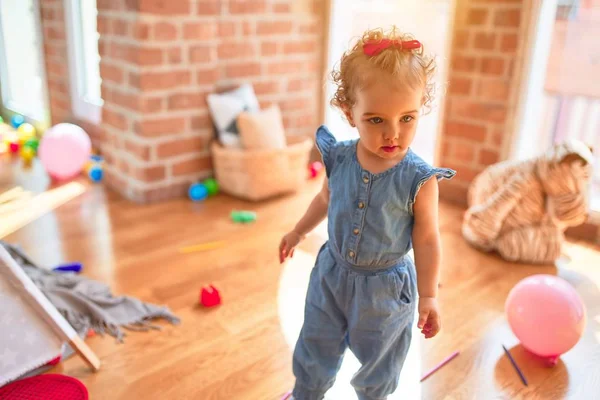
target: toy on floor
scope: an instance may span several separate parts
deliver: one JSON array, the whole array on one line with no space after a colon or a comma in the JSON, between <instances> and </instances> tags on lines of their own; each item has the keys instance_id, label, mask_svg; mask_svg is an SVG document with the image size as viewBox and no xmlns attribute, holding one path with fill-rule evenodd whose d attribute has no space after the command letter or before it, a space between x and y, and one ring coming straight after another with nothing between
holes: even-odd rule
<instances>
[{"instance_id":1,"label":"toy on floor","mask_svg":"<svg viewBox=\"0 0 600 400\"><path fill-rule=\"evenodd\" d=\"M96 182L100 182L103 178L103 165L104 161L102 157L98 155L91 155L89 159L84 166L83 170L91 181Z\"/></svg>"},{"instance_id":2,"label":"toy on floor","mask_svg":"<svg viewBox=\"0 0 600 400\"><path fill-rule=\"evenodd\" d=\"M232 211L231 214L231 218L234 223L250 223L255 222L257 218L257 214L255 212L247 211Z\"/></svg>"},{"instance_id":3,"label":"toy on floor","mask_svg":"<svg viewBox=\"0 0 600 400\"><path fill-rule=\"evenodd\" d=\"M207 189L208 191L209 196L213 196L219 193L219 186L217 182L214 178L208 178L210 179L206 179L203 183Z\"/></svg>"},{"instance_id":4,"label":"toy on floor","mask_svg":"<svg viewBox=\"0 0 600 400\"><path fill-rule=\"evenodd\" d=\"M569 140L554 146L541 156L523 161L506 161L490 166L474 179L469 189L468 198L469 208L464 217L462 229L463 236L471 245L484 251L497 251L505 260L531 263L552 264L560 257L564 238L563 232L568 228L582 224L587 219L588 209L589 185L592 174L592 151L584 143L574 140Z\"/></svg>"},{"instance_id":5,"label":"toy on floor","mask_svg":"<svg viewBox=\"0 0 600 400\"><path fill-rule=\"evenodd\" d=\"M187 253L203 251L210 250L224 246L226 242L222 241L216 241L214 242L209 242L196 245L189 246L181 248L180 251L182 253Z\"/></svg>"},{"instance_id":6,"label":"toy on floor","mask_svg":"<svg viewBox=\"0 0 600 400\"><path fill-rule=\"evenodd\" d=\"M60 123L47 130L42 138L39 148L39 157L42 164L50 176L55 179L62 180L66 180L74 177L79 174L90 156L91 150L91 142L89 137L85 131L80 127L76 125L68 123Z\"/></svg>"},{"instance_id":7,"label":"toy on floor","mask_svg":"<svg viewBox=\"0 0 600 400\"><path fill-rule=\"evenodd\" d=\"M205 185L202 183L194 183L196 184L192 184L188 190L188 195L191 200L196 202L201 201L207 198L209 194L209 192Z\"/></svg>"},{"instance_id":8,"label":"toy on floor","mask_svg":"<svg viewBox=\"0 0 600 400\"><path fill-rule=\"evenodd\" d=\"M200 296L200 304L206 307L213 307L221 304L221 299L219 291L212 285L202 288Z\"/></svg>"},{"instance_id":9,"label":"toy on floor","mask_svg":"<svg viewBox=\"0 0 600 400\"><path fill-rule=\"evenodd\" d=\"M23 116L18 114L16 114L11 117L11 124L13 128L17 129L20 125L24 123L25 121Z\"/></svg>"},{"instance_id":10,"label":"toy on floor","mask_svg":"<svg viewBox=\"0 0 600 400\"><path fill-rule=\"evenodd\" d=\"M434 367L428 372L420 379L420 382L422 382L428 378L430 376L436 372L451 361L452 360L457 357L460 353L459 351L456 351L453 353L445 359L440 362L439 364Z\"/></svg>"},{"instance_id":11,"label":"toy on floor","mask_svg":"<svg viewBox=\"0 0 600 400\"><path fill-rule=\"evenodd\" d=\"M586 323L586 311L581 297L569 283L561 278L551 275L539 274L530 276L517 283L509 293L505 305L505 309L510 327L515 335L520 341L523 347L532 353L546 359L549 365L555 365L559 356L568 351L577 344L583 333Z\"/></svg>"},{"instance_id":12,"label":"toy on floor","mask_svg":"<svg viewBox=\"0 0 600 400\"><path fill-rule=\"evenodd\" d=\"M0 399L26 400L33 399L56 400L88 400L88 390L82 382L75 378L69 376L57 374L44 374L14 381L4 386L0 387Z\"/></svg>"},{"instance_id":13,"label":"toy on floor","mask_svg":"<svg viewBox=\"0 0 600 400\"><path fill-rule=\"evenodd\" d=\"M312 178L316 178L322 170L323 169L323 165L321 162L317 161L312 163L311 163L309 167L310 177Z\"/></svg>"},{"instance_id":14,"label":"toy on floor","mask_svg":"<svg viewBox=\"0 0 600 400\"><path fill-rule=\"evenodd\" d=\"M525 386L528 386L528 383L522 371L518 366L516 362L508 350L503 344L502 346L506 354L514 368L518 374L521 380Z\"/></svg>"}]
</instances>

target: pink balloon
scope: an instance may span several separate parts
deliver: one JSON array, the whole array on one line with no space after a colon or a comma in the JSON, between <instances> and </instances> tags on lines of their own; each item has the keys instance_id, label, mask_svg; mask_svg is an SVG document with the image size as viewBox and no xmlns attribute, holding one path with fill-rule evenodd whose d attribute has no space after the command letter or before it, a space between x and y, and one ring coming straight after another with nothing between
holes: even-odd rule
<instances>
[{"instance_id":1,"label":"pink balloon","mask_svg":"<svg viewBox=\"0 0 600 400\"><path fill-rule=\"evenodd\" d=\"M505 304L505 309L510 327L523 346L531 352L539 356L553 358L565 353L573 347L580 339L585 328L586 320L586 312L582 299L572 286L561 278L550 275L541 274L528 277L519 282L510 292Z\"/></svg>"},{"instance_id":2,"label":"pink balloon","mask_svg":"<svg viewBox=\"0 0 600 400\"><path fill-rule=\"evenodd\" d=\"M69 179L80 173L91 153L91 142L89 137L85 131L79 126L67 123L61 123L54 126L45 132L40 143L38 152L40 160L42 164L50 176L56 179L63 180Z\"/></svg>"}]
</instances>

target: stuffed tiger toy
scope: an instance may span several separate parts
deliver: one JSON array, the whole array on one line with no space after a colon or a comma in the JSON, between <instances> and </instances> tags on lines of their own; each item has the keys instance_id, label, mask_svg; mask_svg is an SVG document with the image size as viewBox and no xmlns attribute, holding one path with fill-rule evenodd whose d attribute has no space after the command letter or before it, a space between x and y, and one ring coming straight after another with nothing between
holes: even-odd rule
<instances>
[{"instance_id":1,"label":"stuffed tiger toy","mask_svg":"<svg viewBox=\"0 0 600 400\"><path fill-rule=\"evenodd\" d=\"M580 225L588 218L589 188L592 172L592 150L581 141L570 140L554 145L544 155L524 161L504 161L489 167L476 176L469 189L468 196L468 209L463 219L462 233L465 239L473 246L484 251L495 251L508 261L541 264L551 264L560 257L565 230L569 227Z\"/></svg>"}]
</instances>

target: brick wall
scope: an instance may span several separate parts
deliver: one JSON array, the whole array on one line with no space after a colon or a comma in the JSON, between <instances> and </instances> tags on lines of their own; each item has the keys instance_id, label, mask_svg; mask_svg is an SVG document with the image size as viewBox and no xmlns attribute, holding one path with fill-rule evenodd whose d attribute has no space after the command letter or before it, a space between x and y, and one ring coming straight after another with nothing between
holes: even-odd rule
<instances>
[{"instance_id":1,"label":"brick wall","mask_svg":"<svg viewBox=\"0 0 600 400\"><path fill-rule=\"evenodd\" d=\"M519 55L519 47L524 43L519 38L521 24L525 22L524 9L525 0L458 0L453 35L453 43L442 144L441 164L458 170L457 177L441 186L441 197L466 205L467 187L475 176L487 166L500 160L502 150L512 138L513 127L511 120L516 104L516 91L519 84L515 71Z\"/></svg>"},{"instance_id":2,"label":"brick wall","mask_svg":"<svg viewBox=\"0 0 600 400\"><path fill-rule=\"evenodd\" d=\"M107 183L129 198L139 202L156 201L183 195L191 182L211 175L211 161L208 145L213 133L206 102L206 94L248 82L252 83L263 108L274 102L281 107L287 134L312 134L318 122L319 88L322 54L322 12L319 1L273 0L172 0L168 2L156 0L131 1L98 0L102 86L103 108L103 131L102 152L107 162Z\"/></svg>"}]
</instances>

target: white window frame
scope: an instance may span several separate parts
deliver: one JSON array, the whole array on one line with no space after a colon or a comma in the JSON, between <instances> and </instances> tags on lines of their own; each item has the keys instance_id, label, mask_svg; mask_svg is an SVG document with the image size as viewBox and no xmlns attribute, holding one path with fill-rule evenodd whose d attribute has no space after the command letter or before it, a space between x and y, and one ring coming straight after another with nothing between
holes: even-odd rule
<instances>
[{"instance_id":1,"label":"white window frame","mask_svg":"<svg viewBox=\"0 0 600 400\"><path fill-rule=\"evenodd\" d=\"M23 106L11 100L10 95L10 81L8 75L8 65L6 55L2 25L2 21L0 19L0 65L2 66L0 69L0 89L1 93L2 107L11 114L16 113L28 118L43 125L48 123L49 119L49 108L45 55L43 47L43 38L39 0L32 0L33 14L35 21L37 41L36 51L38 52L41 65L39 70L42 81L42 89L43 109L36 113L32 113L22 107Z\"/></svg>"},{"instance_id":2,"label":"white window frame","mask_svg":"<svg viewBox=\"0 0 600 400\"><path fill-rule=\"evenodd\" d=\"M70 88L72 111L75 117L85 120L94 124L99 124L101 119L103 100L91 99L87 98L83 92L85 87L84 80L86 76L83 49L81 14L80 0L64 0L65 10L65 22L67 38L68 56L70 76Z\"/></svg>"}]
</instances>

